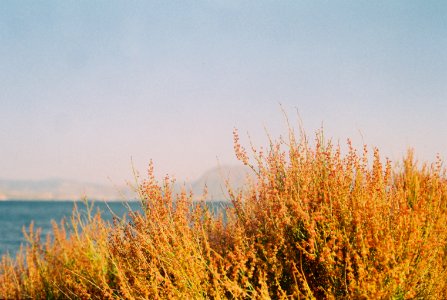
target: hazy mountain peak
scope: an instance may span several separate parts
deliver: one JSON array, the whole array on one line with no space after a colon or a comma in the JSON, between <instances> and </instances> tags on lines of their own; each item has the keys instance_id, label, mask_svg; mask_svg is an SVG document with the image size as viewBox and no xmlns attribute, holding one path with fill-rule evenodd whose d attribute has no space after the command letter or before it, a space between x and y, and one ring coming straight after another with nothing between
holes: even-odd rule
<instances>
[{"instance_id":1,"label":"hazy mountain peak","mask_svg":"<svg viewBox=\"0 0 447 300\"><path fill-rule=\"evenodd\" d=\"M126 200L135 198L129 187L114 187L110 185L99 184L53 178L54 179L34 180L0 180L0 200L79 200L85 197L90 200ZM186 189L191 189L196 199L201 197L206 185L208 192L207 200L212 201L221 201L228 200L227 182L232 189L237 190L243 187L248 178L254 178L254 173L248 166L232 166L226 165L216 167L208 170L196 180L185 184ZM180 184L176 184L176 190L180 191Z\"/></svg>"},{"instance_id":2,"label":"hazy mountain peak","mask_svg":"<svg viewBox=\"0 0 447 300\"><path fill-rule=\"evenodd\" d=\"M201 196L206 185L208 192L207 200L216 201L228 200L227 182L232 189L237 190L243 187L245 182L250 178L253 179L254 175L253 171L247 166L231 166L228 165L224 166L219 166L208 170L199 178L191 183L191 187L193 192L196 197L200 197Z\"/></svg>"}]
</instances>

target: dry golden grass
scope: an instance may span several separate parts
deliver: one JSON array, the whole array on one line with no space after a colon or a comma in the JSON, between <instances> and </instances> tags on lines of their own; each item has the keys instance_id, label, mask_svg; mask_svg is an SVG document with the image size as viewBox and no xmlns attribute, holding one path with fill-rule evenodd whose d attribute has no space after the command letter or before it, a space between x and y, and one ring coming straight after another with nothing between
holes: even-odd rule
<instances>
[{"instance_id":1,"label":"dry golden grass","mask_svg":"<svg viewBox=\"0 0 447 300\"><path fill-rule=\"evenodd\" d=\"M433 164L417 165L410 150L401 164L392 166L389 160L382 161L377 148L369 155L366 145L359 154L349 143L347 153L343 155L339 147L317 135L312 147L302 132L298 141L291 130L287 140L272 141L266 149L252 149L251 159L240 144L238 134L234 133L236 154L242 163L250 166L257 175L257 182L247 183L246 192L230 191L232 205L226 211L226 217L213 215L204 203L195 203L187 192L173 196L173 182L168 178L160 184L154 177L151 165L148 177L138 187L144 213L130 212L126 220L117 220L112 224L104 222L98 212L84 221L76 210L70 222L70 234L65 223L54 224L53 237L41 242L39 232L31 226L27 231L28 242L15 258L3 256L0 267L0 298L165 299L233 299L447 299L447 177L440 158Z\"/></svg>"}]
</instances>

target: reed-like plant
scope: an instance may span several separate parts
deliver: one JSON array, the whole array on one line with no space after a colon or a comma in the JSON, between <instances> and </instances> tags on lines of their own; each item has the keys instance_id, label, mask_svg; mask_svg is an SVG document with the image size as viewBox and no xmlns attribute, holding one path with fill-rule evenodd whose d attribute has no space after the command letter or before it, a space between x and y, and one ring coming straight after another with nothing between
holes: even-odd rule
<instances>
[{"instance_id":1,"label":"reed-like plant","mask_svg":"<svg viewBox=\"0 0 447 300\"><path fill-rule=\"evenodd\" d=\"M38 230L31 227L25 231L28 243L22 247L15 258L3 255L0 267L0 297L4 298L191 299L285 299L447 299L447 175L440 158L434 164L417 164L411 150L399 165L382 158L375 147L370 155L366 146L359 152L348 140L346 152L319 133L311 143L302 131L297 138L291 128L287 139L271 140L267 148L251 149L250 156L240 143L238 133L234 132L235 155L255 173L256 180L249 181L241 191L228 188L231 204L224 213L216 216L204 202L194 202L192 194L185 190L175 195L174 181L167 178L160 183L155 179L152 163L149 168L148 177L137 186L143 212L130 211L127 217L107 224L98 212L83 219L76 209L67 227L63 221L59 224L54 223L52 236L42 241Z\"/></svg>"}]
</instances>

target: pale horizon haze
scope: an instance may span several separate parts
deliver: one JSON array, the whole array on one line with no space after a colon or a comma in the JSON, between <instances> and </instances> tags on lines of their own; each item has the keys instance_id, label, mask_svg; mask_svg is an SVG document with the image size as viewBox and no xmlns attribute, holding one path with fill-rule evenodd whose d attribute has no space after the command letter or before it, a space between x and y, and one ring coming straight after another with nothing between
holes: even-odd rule
<instances>
[{"instance_id":1,"label":"pale horizon haze","mask_svg":"<svg viewBox=\"0 0 447 300\"><path fill-rule=\"evenodd\" d=\"M0 1L0 179L35 179L60 178L101 183L112 182L119 184L132 179L132 162L144 178L147 163L153 159L157 175L171 174L181 180L193 180L214 166L237 164L233 152L233 128L238 128L243 145L249 145L247 131L256 145L267 145L265 127L274 138L287 132L281 105L294 125L298 124L297 109L309 137L323 125L326 136L343 144L350 137L356 145L366 144L379 147L382 155L398 161L410 146L421 161L434 161L437 153L447 160L447 2L443 1Z\"/></svg>"}]
</instances>

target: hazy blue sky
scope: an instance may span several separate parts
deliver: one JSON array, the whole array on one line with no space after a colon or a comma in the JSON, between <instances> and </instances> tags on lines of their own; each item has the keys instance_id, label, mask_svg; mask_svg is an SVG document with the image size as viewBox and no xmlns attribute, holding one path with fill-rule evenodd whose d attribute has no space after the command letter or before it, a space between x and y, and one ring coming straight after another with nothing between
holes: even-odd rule
<instances>
[{"instance_id":1,"label":"hazy blue sky","mask_svg":"<svg viewBox=\"0 0 447 300\"><path fill-rule=\"evenodd\" d=\"M279 102L295 121L295 107L299 110L307 132L311 135L323 123L327 135L343 143L349 136L355 141L379 146L384 154L397 160L408 146L413 146L421 160L433 160L437 151L447 160L447 1L0 1L0 178L35 179L58 177L103 182L109 177L117 184L132 178L130 157L141 172L152 158L159 174L170 173L181 179L193 179L218 162L233 163L232 127L239 127L242 137L248 131L256 143L264 144L264 126L275 136L286 132Z\"/></svg>"}]
</instances>

